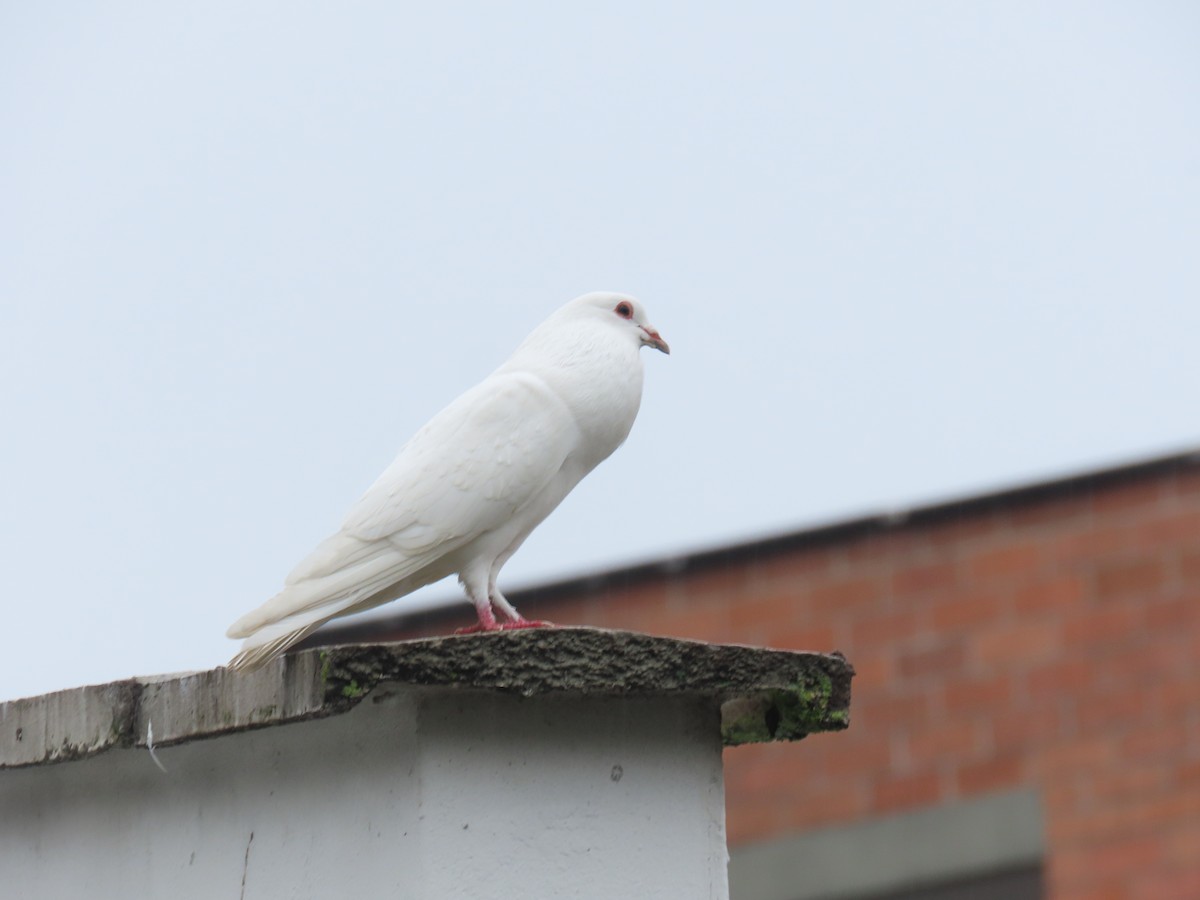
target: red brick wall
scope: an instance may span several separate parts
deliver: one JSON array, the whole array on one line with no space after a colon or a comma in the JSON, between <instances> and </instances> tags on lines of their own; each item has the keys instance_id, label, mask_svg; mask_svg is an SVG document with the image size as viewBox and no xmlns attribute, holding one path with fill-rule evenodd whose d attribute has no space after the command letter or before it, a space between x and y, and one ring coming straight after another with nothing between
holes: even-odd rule
<instances>
[{"instance_id":1,"label":"red brick wall","mask_svg":"<svg viewBox=\"0 0 1200 900\"><path fill-rule=\"evenodd\" d=\"M1048 891L1053 900L1092 898L1200 898L1200 472L1186 468L1115 486L1083 488L1064 498L1004 501L939 523L906 525L805 550L771 553L526 610L565 624L585 624L707 640L826 651L840 648L856 667L849 732L809 737L802 744L745 746L726 753L728 824L731 844L1028 785L1040 790L1046 815Z\"/></svg>"}]
</instances>

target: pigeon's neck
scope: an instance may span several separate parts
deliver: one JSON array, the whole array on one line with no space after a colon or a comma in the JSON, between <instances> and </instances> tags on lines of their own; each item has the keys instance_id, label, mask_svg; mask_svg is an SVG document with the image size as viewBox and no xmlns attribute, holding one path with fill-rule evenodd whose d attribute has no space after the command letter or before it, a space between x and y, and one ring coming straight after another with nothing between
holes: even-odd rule
<instances>
[{"instance_id":1,"label":"pigeon's neck","mask_svg":"<svg viewBox=\"0 0 1200 900\"><path fill-rule=\"evenodd\" d=\"M582 462L589 469L611 454L628 436L640 406L643 378L643 368L638 345L621 334L584 325L576 328L559 326L549 333L534 332L500 370L526 372L540 379L569 409L584 439L581 443Z\"/></svg>"}]
</instances>

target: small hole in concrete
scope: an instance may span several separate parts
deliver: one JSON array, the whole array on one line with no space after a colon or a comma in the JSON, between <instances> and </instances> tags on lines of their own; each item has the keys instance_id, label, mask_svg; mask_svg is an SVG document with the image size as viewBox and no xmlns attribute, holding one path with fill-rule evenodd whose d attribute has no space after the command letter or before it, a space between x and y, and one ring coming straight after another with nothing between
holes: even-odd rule
<instances>
[{"instance_id":1,"label":"small hole in concrete","mask_svg":"<svg viewBox=\"0 0 1200 900\"><path fill-rule=\"evenodd\" d=\"M764 720L769 736L774 739L781 720L781 715L777 706L771 705L765 712Z\"/></svg>"},{"instance_id":2,"label":"small hole in concrete","mask_svg":"<svg viewBox=\"0 0 1200 900\"><path fill-rule=\"evenodd\" d=\"M618 764L612 767L610 777L613 782L619 782L623 776L623 767Z\"/></svg>"}]
</instances>

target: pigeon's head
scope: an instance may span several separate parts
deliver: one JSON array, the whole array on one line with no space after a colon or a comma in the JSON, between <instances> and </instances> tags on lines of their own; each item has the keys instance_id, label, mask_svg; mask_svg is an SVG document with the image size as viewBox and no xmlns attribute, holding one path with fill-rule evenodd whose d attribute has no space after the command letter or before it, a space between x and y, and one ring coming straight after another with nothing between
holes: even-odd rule
<instances>
[{"instance_id":1,"label":"pigeon's head","mask_svg":"<svg viewBox=\"0 0 1200 900\"><path fill-rule=\"evenodd\" d=\"M666 354L670 353L669 345L649 322L644 309L640 302L628 294L605 292L596 292L581 296L569 305L573 310L606 323L611 327L626 332L641 345L655 348Z\"/></svg>"}]
</instances>

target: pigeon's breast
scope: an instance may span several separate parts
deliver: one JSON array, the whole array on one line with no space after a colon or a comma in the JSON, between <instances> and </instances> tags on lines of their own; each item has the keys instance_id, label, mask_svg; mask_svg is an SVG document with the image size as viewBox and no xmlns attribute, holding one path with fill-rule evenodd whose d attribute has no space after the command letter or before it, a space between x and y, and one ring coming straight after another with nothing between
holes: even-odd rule
<instances>
[{"instance_id":1,"label":"pigeon's breast","mask_svg":"<svg viewBox=\"0 0 1200 900\"><path fill-rule=\"evenodd\" d=\"M615 345L608 347L591 347L589 353L547 374L547 382L568 408L582 436L576 457L587 471L606 458L624 442L630 432L639 410L642 393L643 369L636 348Z\"/></svg>"}]
</instances>

